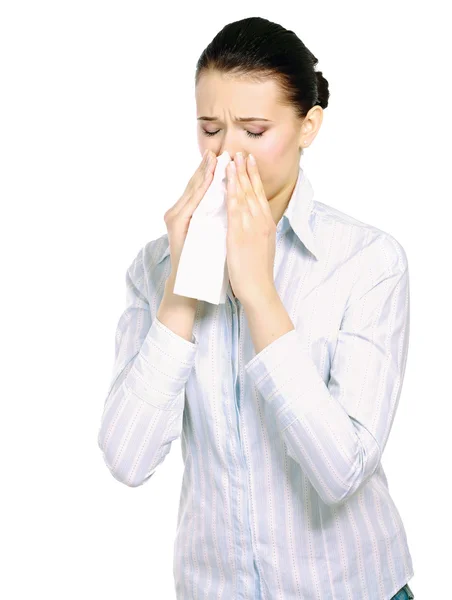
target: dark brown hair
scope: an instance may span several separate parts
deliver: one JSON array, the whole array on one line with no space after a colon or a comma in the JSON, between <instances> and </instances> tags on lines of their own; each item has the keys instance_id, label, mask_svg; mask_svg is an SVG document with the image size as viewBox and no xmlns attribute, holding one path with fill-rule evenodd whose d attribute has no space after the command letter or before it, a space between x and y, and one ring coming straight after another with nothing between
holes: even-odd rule
<instances>
[{"instance_id":1,"label":"dark brown hair","mask_svg":"<svg viewBox=\"0 0 452 600\"><path fill-rule=\"evenodd\" d=\"M246 77L258 82L263 81L270 77L277 79L282 92L279 99L281 103L293 107L298 118L304 118L309 110L315 105L320 105L324 110L328 105L329 93L328 82L323 76L321 71L315 71L318 60L308 49L294 32L264 18L258 17L249 17L226 25L213 39L201 54L196 67L195 86L204 71L217 70L222 73L229 73L238 77Z\"/></svg>"}]
</instances>

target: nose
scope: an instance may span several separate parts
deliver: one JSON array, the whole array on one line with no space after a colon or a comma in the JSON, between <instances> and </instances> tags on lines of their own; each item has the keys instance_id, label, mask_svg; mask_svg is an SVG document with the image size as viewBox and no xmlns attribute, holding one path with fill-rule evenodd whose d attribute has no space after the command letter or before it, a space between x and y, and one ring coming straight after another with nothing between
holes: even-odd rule
<instances>
[{"instance_id":1,"label":"nose","mask_svg":"<svg viewBox=\"0 0 452 600\"><path fill-rule=\"evenodd\" d=\"M238 149L230 150L222 149L224 150L220 150L218 157L219 156L224 152L227 151L231 159L231 160L235 160L236 154L237 152L241 152L242 155L245 160L246 158L246 154L242 149Z\"/></svg>"}]
</instances>

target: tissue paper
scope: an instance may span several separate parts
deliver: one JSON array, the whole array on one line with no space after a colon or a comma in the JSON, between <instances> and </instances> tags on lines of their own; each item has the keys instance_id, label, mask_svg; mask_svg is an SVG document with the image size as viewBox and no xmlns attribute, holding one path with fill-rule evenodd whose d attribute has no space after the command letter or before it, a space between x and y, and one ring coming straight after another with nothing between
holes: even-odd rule
<instances>
[{"instance_id":1,"label":"tissue paper","mask_svg":"<svg viewBox=\"0 0 452 600\"><path fill-rule=\"evenodd\" d=\"M226 258L227 215L226 198L226 188L227 182L226 167L232 159L226 150L218 157L213 179L204 196L193 213L182 251L177 270L173 292L176 294L216 304L224 303L229 280Z\"/></svg>"}]
</instances>

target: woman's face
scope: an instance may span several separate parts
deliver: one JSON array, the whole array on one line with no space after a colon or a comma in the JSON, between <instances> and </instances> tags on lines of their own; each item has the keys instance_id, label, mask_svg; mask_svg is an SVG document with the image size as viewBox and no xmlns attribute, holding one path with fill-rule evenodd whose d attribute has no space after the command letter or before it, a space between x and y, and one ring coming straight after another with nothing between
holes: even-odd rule
<instances>
[{"instance_id":1,"label":"woman's face","mask_svg":"<svg viewBox=\"0 0 452 600\"><path fill-rule=\"evenodd\" d=\"M297 118L292 107L282 105L279 101L279 86L273 79L258 83L246 78L239 78L216 71L209 71L202 74L196 87L196 100L198 125L197 134L201 156L207 147L218 157L226 150L233 160L236 152L241 151L245 158L250 152L255 156L261 179L268 199L276 195L287 182L297 176L300 162L300 149L309 145L313 140L321 124L323 109L319 106L313 107L304 119ZM259 120L242 122L238 119L252 117Z\"/></svg>"}]
</instances>

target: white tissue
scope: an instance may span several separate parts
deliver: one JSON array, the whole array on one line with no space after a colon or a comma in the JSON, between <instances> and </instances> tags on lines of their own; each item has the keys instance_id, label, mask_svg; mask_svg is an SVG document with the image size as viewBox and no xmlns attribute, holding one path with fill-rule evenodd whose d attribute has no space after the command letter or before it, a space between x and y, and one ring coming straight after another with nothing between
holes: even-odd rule
<instances>
[{"instance_id":1,"label":"white tissue","mask_svg":"<svg viewBox=\"0 0 452 600\"><path fill-rule=\"evenodd\" d=\"M226 201L226 168L231 159L229 154L226 150L218 157L213 179L204 196L193 213L178 265L173 293L180 295L205 301L214 304L224 303L229 280L226 258L227 212Z\"/></svg>"}]
</instances>

